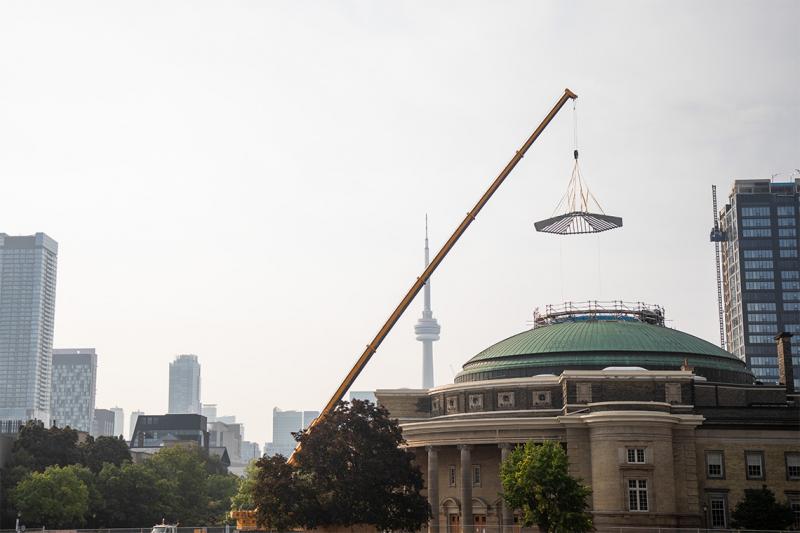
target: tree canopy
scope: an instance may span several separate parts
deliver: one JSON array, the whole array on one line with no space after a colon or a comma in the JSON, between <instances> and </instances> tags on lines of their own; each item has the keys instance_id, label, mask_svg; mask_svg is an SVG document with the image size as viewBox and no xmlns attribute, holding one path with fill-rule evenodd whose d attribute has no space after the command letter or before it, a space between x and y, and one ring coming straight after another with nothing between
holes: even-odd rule
<instances>
[{"instance_id":1,"label":"tree canopy","mask_svg":"<svg viewBox=\"0 0 800 533\"><path fill-rule=\"evenodd\" d=\"M790 505L777 501L773 492L764 486L760 489L745 489L745 496L736 506L731 516L733 527L747 529L772 530L783 530L788 528L793 524L794 518Z\"/></svg>"},{"instance_id":2,"label":"tree canopy","mask_svg":"<svg viewBox=\"0 0 800 533\"><path fill-rule=\"evenodd\" d=\"M415 455L399 446L404 443L399 425L389 417L388 411L369 402L355 400L351 403L341 402L310 431L306 430L295 436L302 448L296 453L296 465L288 465L282 456L261 459L257 464L259 470L253 496L260 524L275 528L331 526L347 527L357 524L373 525L382 530L419 530L430 517L429 505L420 492L423 486L422 474L413 461Z\"/></svg>"},{"instance_id":3,"label":"tree canopy","mask_svg":"<svg viewBox=\"0 0 800 533\"><path fill-rule=\"evenodd\" d=\"M115 437L101 436L95 439L90 437L88 441L80 446L83 453L83 462L91 471L96 473L100 471L105 463L110 463L119 467L125 461L131 462L131 457L127 442L121 437Z\"/></svg>"},{"instance_id":4,"label":"tree canopy","mask_svg":"<svg viewBox=\"0 0 800 533\"><path fill-rule=\"evenodd\" d=\"M227 472L217 457L209 457L202 449L178 447L165 448L140 464L132 464L128 446L123 439L115 437L88 438L84 443L78 445L78 432L68 428L44 428L40 422L30 422L21 429L19 438L14 444L8 466L0 474L3 483L2 498L3 523L12 523L18 512L22 512L22 524L33 527L44 525L51 527L149 527L163 518L193 525L215 525L225 523L232 496L236 493L238 478ZM57 502L62 513L45 512L52 502ZM60 498L67 493L78 498Z\"/></svg>"},{"instance_id":5,"label":"tree canopy","mask_svg":"<svg viewBox=\"0 0 800 533\"><path fill-rule=\"evenodd\" d=\"M11 493L11 498L27 524L34 526L46 526L52 528L61 528L85 525L85 516L89 508L89 492L78 471L87 469L77 465L68 466L50 466L42 472L34 472L18 483Z\"/></svg>"},{"instance_id":6,"label":"tree canopy","mask_svg":"<svg viewBox=\"0 0 800 533\"><path fill-rule=\"evenodd\" d=\"M541 444L530 442L514 449L506 461L501 464L501 478L505 500L513 509L520 509L523 513L522 518L525 526L537 525L542 532L551 533L579 533L591 531L593 527L591 516L588 511L587 499L592 491L568 474L568 459L561 445L553 441L546 441Z\"/></svg>"}]
</instances>

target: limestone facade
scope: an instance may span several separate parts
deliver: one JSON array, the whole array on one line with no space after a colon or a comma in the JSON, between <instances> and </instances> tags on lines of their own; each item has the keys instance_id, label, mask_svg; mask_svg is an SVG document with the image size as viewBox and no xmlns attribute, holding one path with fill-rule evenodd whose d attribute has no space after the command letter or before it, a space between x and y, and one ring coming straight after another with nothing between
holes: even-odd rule
<instances>
[{"instance_id":1,"label":"limestone facade","mask_svg":"<svg viewBox=\"0 0 800 533\"><path fill-rule=\"evenodd\" d=\"M744 489L767 485L780 498L796 502L800 517L800 475L793 466L800 457L800 398L781 386L717 385L687 371L652 371L640 369L616 369L598 371L564 371L561 375L465 382L423 390L376 390L377 401L400 421L408 447L413 450L426 480L426 488L433 515L428 530L434 533L516 531L518 517L502 504L499 465L512 447L530 441L556 440L564 444L570 463L570 472L592 488L590 507L597 528L629 526L646 527L729 527L731 510L742 497ZM755 475L760 456L761 476Z\"/></svg>"}]
</instances>

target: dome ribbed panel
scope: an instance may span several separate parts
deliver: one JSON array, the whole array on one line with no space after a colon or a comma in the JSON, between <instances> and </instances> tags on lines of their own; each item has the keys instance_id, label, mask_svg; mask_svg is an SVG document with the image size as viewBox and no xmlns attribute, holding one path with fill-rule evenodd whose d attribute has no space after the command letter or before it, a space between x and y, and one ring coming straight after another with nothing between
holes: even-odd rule
<instances>
[{"instance_id":1,"label":"dome ribbed panel","mask_svg":"<svg viewBox=\"0 0 800 533\"><path fill-rule=\"evenodd\" d=\"M467 364L483 360L524 355L571 352L621 352L625 351L691 354L699 354L736 359L733 355L706 341L675 329L633 321L598 320L590 321L565 322L536 328L521 333L499 342L476 355Z\"/></svg>"}]
</instances>

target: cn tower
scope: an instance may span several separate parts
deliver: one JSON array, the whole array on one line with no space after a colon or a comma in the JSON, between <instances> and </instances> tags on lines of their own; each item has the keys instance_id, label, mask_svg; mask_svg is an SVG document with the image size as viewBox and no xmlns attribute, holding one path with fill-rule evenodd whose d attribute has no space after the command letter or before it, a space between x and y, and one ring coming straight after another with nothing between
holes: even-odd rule
<instances>
[{"instance_id":1,"label":"cn tower","mask_svg":"<svg viewBox=\"0 0 800 533\"><path fill-rule=\"evenodd\" d=\"M431 309L430 278L424 284L424 307L422 316L417 322L414 328L417 340L422 342L423 350L422 387L428 389L434 387L433 358L433 342L439 340L441 328L437 321L433 316ZM425 225L425 267L429 266L428 226L426 214Z\"/></svg>"}]
</instances>

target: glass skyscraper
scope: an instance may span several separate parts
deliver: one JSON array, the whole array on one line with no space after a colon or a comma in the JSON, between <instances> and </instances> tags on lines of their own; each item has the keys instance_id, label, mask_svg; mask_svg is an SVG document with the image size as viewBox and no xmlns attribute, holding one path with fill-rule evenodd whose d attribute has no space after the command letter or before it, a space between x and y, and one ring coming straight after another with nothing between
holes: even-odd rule
<instances>
[{"instance_id":1,"label":"glass skyscraper","mask_svg":"<svg viewBox=\"0 0 800 533\"><path fill-rule=\"evenodd\" d=\"M800 179L788 182L773 182L768 179L736 180L726 205L720 214L721 229L724 236L722 247L723 288L726 335L729 350L747 363L757 379L765 383L778 383L778 369L775 335L780 332L800 333L800 260L798 256L798 227L800 223ZM800 366L800 343L793 343L793 363ZM800 386L800 379L795 378L795 387Z\"/></svg>"},{"instance_id":2,"label":"glass skyscraper","mask_svg":"<svg viewBox=\"0 0 800 533\"><path fill-rule=\"evenodd\" d=\"M169 368L169 397L168 414L201 414L200 384L200 373L201 369L197 355L186 354L177 356Z\"/></svg>"},{"instance_id":3,"label":"glass skyscraper","mask_svg":"<svg viewBox=\"0 0 800 533\"><path fill-rule=\"evenodd\" d=\"M10 236L0 232L0 420L13 424L19 421L38 419L49 425L50 419L51 370L58 244L42 232L31 236Z\"/></svg>"},{"instance_id":4,"label":"glass skyscraper","mask_svg":"<svg viewBox=\"0 0 800 533\"><path fill-rule=\"evenodd\" d=\"M54 349L51 396L51 418L59 428L68 426L79 431L91 432L95 407L97 357L94 349L88 348L79 349Z\"/></svg>"}]
</instances>

